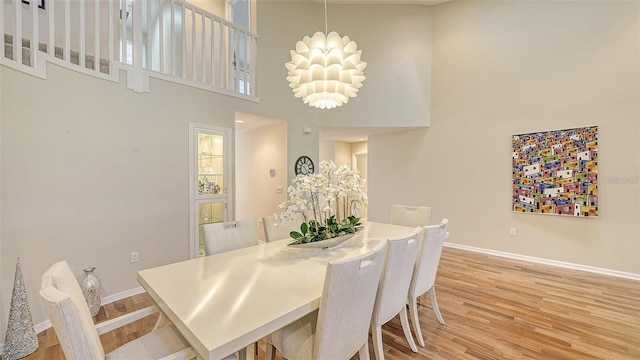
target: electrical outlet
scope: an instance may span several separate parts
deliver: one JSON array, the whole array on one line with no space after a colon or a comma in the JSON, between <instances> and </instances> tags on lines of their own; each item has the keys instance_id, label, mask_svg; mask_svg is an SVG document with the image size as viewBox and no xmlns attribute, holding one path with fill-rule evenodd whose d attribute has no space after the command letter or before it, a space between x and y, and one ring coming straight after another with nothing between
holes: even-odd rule
<instances>
[{"instance_id":1,"label":"electrical outlet","mask_svg":"<svg viewBox=\"0 0 640 360\"><path fill-rule=\"evenodd\" d=\"M130 257L130 262L133 263L137 263L139 260L139 256L138 252L131 252Z\"/></svg>"},{"instance_id":2,"label":"electrical outlet","mask_svg":"<svg viewBox=\"0 0 640 360\"><path fill-rule=\"evenodd\" d=\"M510 236L514 237L517 236L517 229L512 227L511 229L510 227Z\"/></svg>"}]
</instances>

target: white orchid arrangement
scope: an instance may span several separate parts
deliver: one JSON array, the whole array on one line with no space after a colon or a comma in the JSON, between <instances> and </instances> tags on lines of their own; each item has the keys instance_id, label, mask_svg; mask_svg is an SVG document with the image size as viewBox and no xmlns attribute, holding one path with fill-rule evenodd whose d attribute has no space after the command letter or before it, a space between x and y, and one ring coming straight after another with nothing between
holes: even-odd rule
<instances>
[{"instance_id":1,"label":"white orchid arrangement","mask_svg":"<svg viewBox=\"0 0 640 360\"><path fill-rule=\"evenodd\" d=\"M293 231L289 234L294 240L293 244L305 243L323 240L354 233L362 228L359 217L359 210L361 206L367 206L368 200L365 190L365 180L345 165L337 166L332 161L321 161L320 166L320 173L305 175L298 175L288 188L288 200L278 206L284 210L275 218L278 223L293 221L301 214L304 220L300 227L300 232Z\"/></svg>"}]
</instances>

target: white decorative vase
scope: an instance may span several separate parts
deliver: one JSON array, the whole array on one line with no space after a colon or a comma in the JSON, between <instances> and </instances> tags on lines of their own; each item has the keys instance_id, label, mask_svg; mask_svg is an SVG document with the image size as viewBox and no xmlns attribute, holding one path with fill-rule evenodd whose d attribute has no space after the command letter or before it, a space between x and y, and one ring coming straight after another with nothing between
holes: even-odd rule
<instances>
[{"instance_id":1,"label":"white decorative vase","mask_svg":"<svg viewBox=\"0 0 640 360\"><path fill-rule=\"evenodd\" d=\"M94 273L95 267L91 267L82 270L86 273L80 283L81 288L91 314L91 316L96 316L100 310L101 302L101 285L99 280Z\"/></svg>"}]
</instances>

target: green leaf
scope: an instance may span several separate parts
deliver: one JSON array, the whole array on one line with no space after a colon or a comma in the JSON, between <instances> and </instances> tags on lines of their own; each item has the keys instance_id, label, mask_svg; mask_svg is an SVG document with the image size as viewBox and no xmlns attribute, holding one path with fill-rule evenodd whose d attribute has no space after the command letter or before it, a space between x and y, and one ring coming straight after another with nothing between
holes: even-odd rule
<instances>
[{"instance_id":1,"label":"green leaf","mask_svg":"<svg viewBox=\"0 0 640 360\"><path fill-rule=\"evenodd\" d=\"M309 227L307 224L308 223L302 223L300 227L301 231L302 234L305 235L308 233Z\"/></svg>"},{"instance_id":2,"label":"green leaf","mask_svg":"<svg viewBox=\"0 0 640 360\"><path fill-rule=\"evenodd\" d=\"M290 235L290 237L294 239L298 239L304 236L300 233L296 231L291 231L289 235Z\"/></svg>"}]
</instances>

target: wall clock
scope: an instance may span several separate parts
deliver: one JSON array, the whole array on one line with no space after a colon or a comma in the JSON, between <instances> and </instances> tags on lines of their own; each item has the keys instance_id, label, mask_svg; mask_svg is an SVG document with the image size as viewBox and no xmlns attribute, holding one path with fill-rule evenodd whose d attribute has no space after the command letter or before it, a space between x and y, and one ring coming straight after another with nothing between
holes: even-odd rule
<instances>
[{"instance_id":1,"label":"wall clock","mask_svg":"<svg viewBox=\"0 0 640 360\"><path fill-rule=\"evenodd\" d=\"M308 175L313 173L315 169L313 161L307 156L301 156L296 160L295 165L295 174L298 175Z\"/></svg>"}]
</instances>

